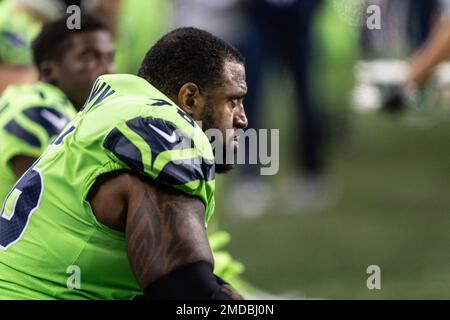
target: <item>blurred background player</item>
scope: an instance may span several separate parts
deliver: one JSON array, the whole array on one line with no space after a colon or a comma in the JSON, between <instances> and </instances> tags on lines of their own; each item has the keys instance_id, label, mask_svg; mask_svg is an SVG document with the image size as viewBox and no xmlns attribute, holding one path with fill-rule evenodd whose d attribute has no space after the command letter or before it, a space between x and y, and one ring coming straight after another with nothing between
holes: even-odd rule
<instances>
[{"instance_id":1,"label":"blurred background player","mask_svg":"<svg viewBox=\"0 0 450 320\"><path fill-rule=\"evenodd\" d=\"M35 61L40 71L41 81L34 85L24 86L11 85L0 101L0 115L4 109L5 118L0 123L5 126L17 121L31 131L28 135L19 137L3 129L0 134L5 142L0 148L3 152L0 163L3 169L0 175L0 190L3 201L15 182L31 165L64 126L66 122L62 121L52 123L45 120L30 119L24 115L33 112L34 117L40 117L43 109L54 108L66 104L76 106L75 111L79 110L89 94L93 82L99 75L113 72L113 62L112 39L110 30L108 37L100 36L93 37L85 34L106 34L107 28L115 27L119 20L117 6L128 12L127 3L117 1L110 3L112 8L104 8L103 1L95 1L99 4L95 9L96 14L109 10L106 21L111 21L107 24L97 18L87 14L82 15L82 30L70 32L61 21L55 24L50 24L40 36L35 45ZM244 271L243 265L222 249L230 240L229 234L223 231L212 232L209 238L216 261L215 272L228 281L235 283L238 289L245 292L249 291L248 286L236 277ZM140 44L135 51L123 47L124 41L128 41L134 37L142 36L142 32L150 29L151 34L156 34L156 30L162 30L151 23L149 29L143 26L139 28L132 24L124 29L130 28L140 31L132 37L123 37L117 41L121 44L122 52L127 54L128 60L119 59L118 65L123 69L128 69L135 64L137 59L142 60L140 48L148 42L149 33L145 33L146 37L140 41L132 41L133 45ZM42 125L51 126L57 124L59 128L47 128L48 134L44 135L40 134ZM52 63L51 69L52 75L48 77L48 62ZM70 120L75 115L71 112L66 118ZM39 146L37 140L33 138L34 134L40 139ZM55 74L55 64L60 70ZM71 111L73 107L63 108ZM128 61L125 65L119 62ZM67 38L68 42L61 40ZM51 116L50 120L57 118ZM62 58L59 52L63 52ZM150 4L146 2L144 6Z\"/></svg>"},{"instance_id":2,"label":"blurred background player","mask_svg":"<svg viewBox=\"0 0 450 320\"><path fill-rule=\"evenodd\" d=\"M112 31L114 36L117 28L116 24L120 4L120 0L44 0L40 1L26 0L5 0L0 3L0 94L9 84L20 83L34 83L38 78L38 72L33 65L31 49L31 43L44 24L55 20L65 15L67 7L74 5L79 6L83 12L87 12L102 20Z\"/></svg>"},{"instance_id":3,"label":"blurred background player","mask_svg":"<svg viewBox=\"0 0 450 320\"><path fill-rule=\"evenodd\" d=\"M2 203L16 181L35 161L83 105L88 96L94 82L98 76L113 72L114 48L111 34L107 26L93 16L83 15L81 29L67 30L65 18L49 24L44 27L33 44L33 52L34 62L39 72L39 82L28 85L10 85L0 98L0 198Z\"/></svg>"}]
</instances>

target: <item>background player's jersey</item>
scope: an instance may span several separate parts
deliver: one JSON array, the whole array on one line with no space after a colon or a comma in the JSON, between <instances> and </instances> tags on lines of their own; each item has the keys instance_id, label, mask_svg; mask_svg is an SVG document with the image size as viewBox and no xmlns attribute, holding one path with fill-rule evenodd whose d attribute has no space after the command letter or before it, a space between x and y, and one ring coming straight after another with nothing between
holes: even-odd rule
<instances>
[{"instance_id":1,"label":"background player's jersey","mask_svg":"<svg viewBox=\"0 0 450 320\"><path fill-rule=\"evenodd\" d=\"M84 108L45 152L39 161L21 178L8 198L0 218L0 298L69 299L130 299L141 291L129 266L124 233L110 229L97 221L86 198L96 179L103 174L120 170L131 170L171 186L202 200L206 206L205 223L209 220L214 209L214 159L211 145L202 130L192 119L165 96L140 77L128 75L106 75L98 79Z\"/></svg>"},{"instance_id":2,"label":"background player's jersey","mask_svg":"<svg viewBox=\"0 0 450 320\"><path fill-rule=\"evenodd\" d=\"M7 88L0 99L0 204L1 204L17 180L11 166L10 160L17 155L24 155L38 158L52 141L61 131L70 120L75 117L76 113L75 109L63 93L57 87L41 82L31 85L12 85Z\"/></svg>"},{"instance_id":3,"label":"background player's jersey","mask_svg":"<svg viewBox=\"0 0 450 320\"><path fill-rule=\"evenodd\" d=\"M31 43L40 30L41 28L41 24L34 21L25 13L13 9L14 1L5 1L4 3L0 3L0 63L4 63L14 65L32 65Z\"/></svg>"}]
</instances>

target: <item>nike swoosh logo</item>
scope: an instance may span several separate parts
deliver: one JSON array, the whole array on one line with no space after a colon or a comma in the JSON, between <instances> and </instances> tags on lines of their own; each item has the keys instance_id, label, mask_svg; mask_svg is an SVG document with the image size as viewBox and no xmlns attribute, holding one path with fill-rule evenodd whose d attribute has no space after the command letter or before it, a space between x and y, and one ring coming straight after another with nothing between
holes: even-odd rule
<instances>
[{"instance_id":1,"label":"nike swoosh logo","mask_svg":"<svg viewBox=\"0 0 450 320\"><path fill-rule=\"evenodd\" d=\"M47 110L42 110L41 112L41 116L47 120L55 127L60 131L64 128L67 123L67 119L63 117L64 118L60 118L55 115Z\"/></svg>"},{"instance_id":2,"label":"nike swoosh logo","mask_svg":"<svg viewBox=\"0 0 450 320\"><path fill-rule=\"evenodd\" d=\"M165 139L170 143L174 143L177 141L177 137L175 131L173 131L171 135L169 135L165 132L156 127L151 124L149 124L150 127Z\"/></svg>"}]
</instances>

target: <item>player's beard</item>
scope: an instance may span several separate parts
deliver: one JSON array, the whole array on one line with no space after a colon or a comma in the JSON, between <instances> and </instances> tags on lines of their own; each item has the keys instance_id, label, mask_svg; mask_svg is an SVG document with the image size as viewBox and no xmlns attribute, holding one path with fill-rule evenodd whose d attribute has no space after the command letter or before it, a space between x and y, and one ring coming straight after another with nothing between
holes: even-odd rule
<instances>
[{"instance_id":1,"label":"player's beard","mask_svg":"<svg viewBox=\"0 0 450 320\"><path fill-rule=\"evenodd\" d=\"M226 155L230 153L230 152L234 153L232 159L236 159L237 150L231 147L231 146L226 139L226 137L222 137L222 141L224 141L222 145L223 150L222 151L222 155L223 159L215 159L215 172L220 174L221 173L225 173L233 169L234 165L233 163L226 163ZM210 129L218 129L220 126L215 116L214 108L213 104L208 98L205 103L204 109L202 115L202 127L203 131ZM213 150L215 157L216 155L216 149Z\"/></svg>"}]
</instances>

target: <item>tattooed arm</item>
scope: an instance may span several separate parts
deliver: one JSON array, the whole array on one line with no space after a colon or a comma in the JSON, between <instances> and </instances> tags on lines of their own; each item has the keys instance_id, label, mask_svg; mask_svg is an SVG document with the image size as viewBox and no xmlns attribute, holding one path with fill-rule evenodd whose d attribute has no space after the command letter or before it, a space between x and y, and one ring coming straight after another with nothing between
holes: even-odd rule
<instances>
[{"instance_id":1,"label":"tattooed arm","mask_svg":"<svg viewBox=\"0 0 450 320\"><path fill-rule=\"evenodd\" d=\"M166 187L127 173L122 173L101 181L98 188L94 188L91 204L98 220L116 230L125 231L129 258L132 269L141 287L151 298L186 299L200 298L205 299L213 297L238 299L242 298L227 284L218 283L212 272L213 264L213 258L204 226L204 206L201 200L184 194L172 188Z\"/></svg>"},{"instance_id":2,"label":"tattooed arm","mask_svg":"<svg viewBox=\"0 0 450 320\"><path fill-rule=\"evenodd\" d=\"M200 261L204 261L213 264L213 259L204 227L204 206L200 200L161 186L146 184L140 181L139 191L131 196L128 210L126 231L127 245L131 264L140 284L143 287L184 264Z\"/></svg>"}]
</instances>

